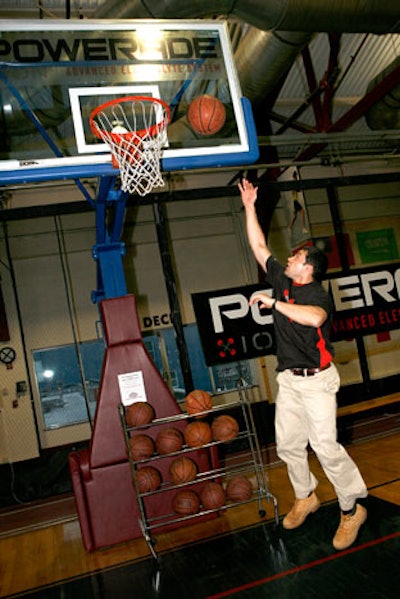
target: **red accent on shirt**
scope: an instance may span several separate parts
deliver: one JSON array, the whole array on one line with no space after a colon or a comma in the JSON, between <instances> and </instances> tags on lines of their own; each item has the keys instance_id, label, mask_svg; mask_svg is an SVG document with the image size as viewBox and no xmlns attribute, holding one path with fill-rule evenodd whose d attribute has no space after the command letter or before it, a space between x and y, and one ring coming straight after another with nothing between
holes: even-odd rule
<instances>
[{"instance_id":1,"label":"red accent on shirt","mask_svg":"<svg viewBox=\"0 0 400 599\"><path fill-rule=\"evenodd\" d=\"M327 350L325 341L322 335L322 331L319 327L317 331L318 332L319 340L317 343L317 347L319 351L320 355L320 366L318 367L322 368L331 362L333 358L332 354Z\"/></svg>"},{"instance_id":2,"label":"red accent on shirt","mask_svg":"<svg viewBox=\"0 0 400 599\"><path fill-rule=\"evenodd\" d=\"M290 296L289 289L285 289L283 293L285 300L287 303L294 304L295 302L296 301L292 298L290 298ZM289 322L294 322L292 318L289 318Z\"/></svg>"}]
</instances>

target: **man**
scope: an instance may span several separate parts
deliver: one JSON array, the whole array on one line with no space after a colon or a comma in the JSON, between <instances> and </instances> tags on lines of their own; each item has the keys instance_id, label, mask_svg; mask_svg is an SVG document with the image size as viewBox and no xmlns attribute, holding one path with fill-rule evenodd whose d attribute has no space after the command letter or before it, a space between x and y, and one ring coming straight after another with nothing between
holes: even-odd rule
<instances>
[{"instance_id":1,"label":"man","mask_svg":"<svg viewBox=\"0 0 400 599\"><path fill-rule=\"evenodd\" d=\"M249 243L256 259L266 273L266 280L273 287L273 297L264 292L257 292L250 298L250 304L259 303L261 307L272 309L273 313L277 346L277 372L278 392L276 400L275 431L278 456L286 463L289 477L295 494L295 503L282 522L284 529L295 529L303 523L309 514L316 511L321 505L315 491L318 481L309 469L307 446L310 444L335 490L341 511L340 523L333 540L333 546L339 550L349 547L356 539L361 525L366 521L367 511L357 500L367 496L367 488L356 465L343 447L337 441L336 418L336 394L340 385L339 373L332 361L333 350L329 335L332 306L329 296L320 283L327 266L326 256L315 247L303 248L287 260L286 268L277 262L267 244L257 217L255 206L258 188L244 178L238 185L246 216L246 226Z\"/></svg>"}]
</instances>

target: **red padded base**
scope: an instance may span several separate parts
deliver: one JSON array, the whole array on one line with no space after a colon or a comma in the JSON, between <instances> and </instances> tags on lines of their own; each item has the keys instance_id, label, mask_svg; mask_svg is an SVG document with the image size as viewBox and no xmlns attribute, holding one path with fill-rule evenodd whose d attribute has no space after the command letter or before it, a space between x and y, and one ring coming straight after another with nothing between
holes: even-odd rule
<instances>
[{"instance_id":1,"label":"red padded base","mask_svg":"<svg viewBox=\"0 0 400 599\"><path fill-rule=\"evenodd\" d=\"M89 449L71 453L68 459L83 542L86 550L91 551L140 537L142 533L139 523L140 512L127 452L119 411L121 400L118 381L118 374L142 371L147 401L153 406L158 418L179 415L181 410L148 354L142 339L134 295L127 296L102 301L100 307L107 346L104 359L91 441ZM168 512L174 494L172 490L147 498L146 509L151 517ZM198 463L199 471L207 471L217 467L216 453L201 449L190 453L192 459ZM155 463L166 478L170 459L163 458ZM159 527L158 532L178 526L178 524ZM157 433L157 426L147 431L154 437ZM205 519L216 518L215 514L200 517ZM186 425L181 421L176 426L181 428Z\"/></svg>"}]
</instances>

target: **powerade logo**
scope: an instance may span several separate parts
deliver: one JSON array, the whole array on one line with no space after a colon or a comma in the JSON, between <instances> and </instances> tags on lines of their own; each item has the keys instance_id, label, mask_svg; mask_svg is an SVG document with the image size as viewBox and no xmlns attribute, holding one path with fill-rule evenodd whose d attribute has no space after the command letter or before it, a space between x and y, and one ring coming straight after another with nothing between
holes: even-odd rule
<instances>
[{"instance_id":1,"label":"powerade logo","mask_svg":"<svg viewBox=\"0 0 400 599\"><path fill-rule=\"evenodd\" d=\"M352 270L349 274L343 275L336 274L328 277L324 284L333 298L335 313L332 325L332 340L347 339L361 335L368 335L400 328L400 264L392 264L384 267L376 267L360 270Z\"/></svg>"},{"instance_id":2,"label":"powerade logo","mask_svg":"<svg viewBox=\"0 0 400 599\"><path fill-rule=\"evenodd\" d=\"M231 320L245 317L250 313L253 321L262 326L267 325L271 325L273 321L271 313L266 315L261 313L258 303L249 307L249 298L241 293L232 294L214 297L209 299L210 310L214 332L219 333L224 331L223 317ZM257 290L271 294L271 289L259 289Z\"/></svg>"},{"instance_id":3,"label":"powerade logo","mask_svg":"<svg viewBox=\"0 0 400 599\"><path fill-rule=\"evenodd\" d=\"M249 306L249 299L255 291L262 290L269 294L272 290L265 285L255 285L213 292L192 294L192 299L202 345L207 365L258 357L276 352L272 313L268 310L260 310L259 305Z\"/></svg>"},{"instance_id":4,"label":"powerade logo","mask_svg":"<svg viewBox=\"0 0 400 599\"><path fill-rule=\"evenodd\" d=\"M0 43L0 61L23 63L59 62L94 61L128 61L132 63L163 61L168 60L203 60L222 57L219 51L218 38L213 36L195 37L177 36L165 37L155 42L150 39L145 40L133 32L127 36L120 34L114 37L95 37L91 36L83 37L75 34L65 38L47 36L41 39L35 33L35 37L25 37L21 39L7 39L4 31Z\"/></svg>"},{"instance_id":5,"label":"powerade logo","mask_svg":"<svg viewBox=\"0 0 400 599\"><path fill-rule=\"evenodd\" d=\"M400 268L397 266L389 266L382 270L370 269L364 272L356 271L344 276L336 276L329 280L325 284L332 295L334 302L336 311L342 311L352 309L362 309L368 307L387 305L394 304L400 300Z\"/></svg>"}]
</instances>

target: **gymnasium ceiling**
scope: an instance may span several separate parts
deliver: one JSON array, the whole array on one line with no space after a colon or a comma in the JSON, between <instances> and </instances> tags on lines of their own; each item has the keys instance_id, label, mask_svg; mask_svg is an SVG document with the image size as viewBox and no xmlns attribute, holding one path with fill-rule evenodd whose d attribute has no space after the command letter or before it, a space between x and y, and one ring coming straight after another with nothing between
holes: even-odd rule
<instances>
[{"instance_id":1,"label":"gymnasium ceiling","mask_svg":"<svg viewBox=\"0 0 400 599\"><path fill-rule=\"evenodd\" d=\"M260 162L265 165L315 162L327 165L386 158L389 162L395 160L400 151L400 0L332 0L328 3L321 0L247 0L193 0L187 2L173 0L0 0L0 18L26 19L89 18L126 19L155 18L182 19L205 18L224 19L228 21L236 63L243 94L251 100L261 148Z\"/></svg>"}]
</instances>

